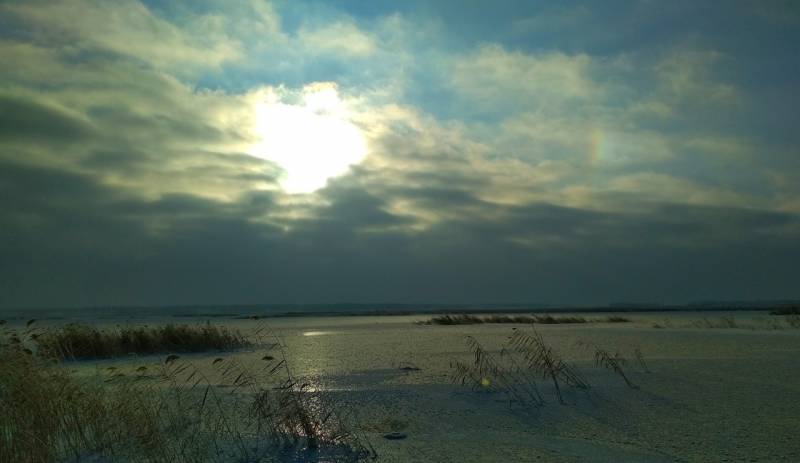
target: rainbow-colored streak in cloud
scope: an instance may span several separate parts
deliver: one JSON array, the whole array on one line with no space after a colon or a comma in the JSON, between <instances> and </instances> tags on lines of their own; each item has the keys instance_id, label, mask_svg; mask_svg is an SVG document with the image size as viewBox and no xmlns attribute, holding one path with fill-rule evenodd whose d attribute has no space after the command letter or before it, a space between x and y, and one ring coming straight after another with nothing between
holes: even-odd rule
<instances>
[{"instance_id":1,"label":"rainbow-colored streak in cloud","mask_svg":"<svg viewBox=\"0 0 800 463\"><path fill-rule=\"evenodd\" d=\"M606 137L603 131L598 128L593 128L590 132L588 138L586 157L586 163L588 167L597 167L603 155L602 151L605 147L606 141Z\"/></svg>"}]
</instances>

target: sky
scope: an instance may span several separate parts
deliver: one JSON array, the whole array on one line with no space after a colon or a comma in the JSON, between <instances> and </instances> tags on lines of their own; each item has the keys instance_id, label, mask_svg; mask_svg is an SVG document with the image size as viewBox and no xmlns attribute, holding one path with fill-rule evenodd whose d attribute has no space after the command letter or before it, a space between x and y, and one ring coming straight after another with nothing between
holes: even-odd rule
<instances>
[{"instance_id":1,"label":"sky","mask_svg":"<svg viewBox=\"0 0 800 463\"><path fill-rule=\"evenodd\" d=\"M0 17L0 308L130 305L376 302L603 304L618 301L677 303L705 300L800 299L797 267L800 257L800 6L796 1L574 1L372 0L13 1L1 0Z\"/></svg>"}]
</instances>

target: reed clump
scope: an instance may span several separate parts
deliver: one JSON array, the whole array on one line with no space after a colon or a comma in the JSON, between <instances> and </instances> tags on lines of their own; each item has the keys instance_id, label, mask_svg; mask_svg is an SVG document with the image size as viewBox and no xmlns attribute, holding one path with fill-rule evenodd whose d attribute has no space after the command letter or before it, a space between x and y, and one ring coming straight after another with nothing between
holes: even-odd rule
<instances>
[{"instance_id":1,"label":"reed clump","mask_svg":"<svg viewBox=\"0 0 800 463\"><path fill-rule=\"evenodd\" d=\"M785 307L782 307L774 309L770 311L770 315L795 315L800 316L800 306L789 306Z\"/></svg>"},{"instance_id":2,"label":"reed clump","mask_svg":"<svg viewBox=\"0 0 800 463\"><path fill-rule=\"evenodd\" d=\"M564 360L545 342L540 333L534 330L529 334L516 329L510 340L510 348L524 359L528 369L540 375L542 380L549 380L553 383L559 402L564 403L561 391L561 384L581 389L588 389L589 385L576 368Z\"/></svg>"},{"instance_id":3,"label":"reed clump","mask_svg":"<svg viewBox=\"0 0 800 463\"><path fill-rule=\"evenodd\" d=\"M574 366L563 360L544 340L536 330L526 334L520 330L514 332L507 344L501 350L499 355L493 355L472 337L467 337L467 344L473 356L473 361L469 363L455 361L450 363L454 371L452 380L463 385L469 385L475 389L483 389L496 390L507 394L511 399L536 406L540 406L546 403L539 392L537 379L552 382L555 394L560 403L564 403L562 388L567 386L583 390L589 389L590 385Z\"/></svg>"},{"instance_id":4,"label":"reed clump","mask_svg":"<svg viewBox=\"0 0 800 463\"><path fill-rule=\"evenodd\" d=\"M539 391L535 380L532 376L530 371L526 369L510 355L504 349L498 357L487 351L475 338L467 336L466 341L474 360L470 363L455 361L451 362L451 367L454 371L451 378L453 382L469 386L475 390L504 392L511 401L539 406L545 403Z\"/></svg>"},{"instance_id":5,"label":"reed clump","mask_svg":"<svg viewBox=\"0 0 800 463\"><path fill-rule=\"evenodd\" d=\"M63 359L94 359L118 357L132 354L145 355L164 353L186 353L216 350L222 351L249 347L253 344L238 331L222 326L207 323L198 325L172 324L151 327L143 326L132 326L109 328L100 328L83 324L69 324L59 328L48 329L40 332L37 337L38 353L42 356Z\"/></svg>"},{"instance_id":6,"label":"reed clump","mask_svg":"<svg viewBox=\"0 0 800 463\"><path fill-rule=\"evenodd\" d=\"M540 381L553 384L552 391L559 403L564 404L564 392L570 389L587 392L591 386L577 367L563 359L545 340L532 326L530 330L515 330L497 354L488 351L473 337L467 335L466 342L472 357L472 362L451 361L452 374L451 379L454 383L470 386L473 390L499 392L505 394L511 401L538 407L545 405L546 401L540 391ZM628 361L618 352L612 352L578 340L578 346L590 347L594 349L594 363L595 367L611 370L622 378L629 388L638 389L625 370ZM651 373L640 348L633 349L633 354L640 371L644 373Z\"/></svg>"},{"instance_id":7,"label":"reed clump","mask_svg":"<svg viewBox=\"0 0 800 463\"><path fill-rule=\"evenodd\" d=\"M170 461L164 451L165 441L170 438L163 432L158 411L160 403L144 388L103 381L97 378L80 380L70 375L66 369L29 354L23 349L7 346L0 348L0 454L0 461L39 462L63 461L69 459L78 461L96 454L119 458L127 457L150 461Z\"/></svg>"},{"instance_id":8,"label":"reed clump","mask_svg":"<svg viewBox=\"0 0 800 463\"><path fill-rule=\"evenodd\" d=\"M211 363L203 368L174 354L167 355L163 362L123 370L110 367L94 375L78 376L70 373L65 364L34 354L37 344L47 333L29 326L22 332L0 327L0 461L40 463L62 461L196 462L215 461L305 461L313 457L323 461L357 462L377 456L366 437L353 431L352 422L342 409L319 385L320 379L295 377L290 370L280 340L268 344L257 330L255 346L262 350L259 365L244 364L236 355L204 360Z\"/></svg>"}]
</instances>

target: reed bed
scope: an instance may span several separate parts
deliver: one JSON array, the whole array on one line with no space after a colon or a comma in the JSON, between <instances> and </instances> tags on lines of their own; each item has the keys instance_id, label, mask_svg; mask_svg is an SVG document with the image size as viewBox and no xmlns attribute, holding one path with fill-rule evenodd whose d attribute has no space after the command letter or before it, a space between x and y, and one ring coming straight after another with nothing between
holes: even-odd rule
<instances>
[{"instance_id":1,"label":"reed bed","mask_svg":"<svg viewBox=\"0 0 800 463\"><path fill-rule=\"evenodd\" d=\"M0 461L35 463L77 461L173 462L265 461L329 461L352 462L374 459L376 455L366 436L355 431L354 418L345 412L350 409L338 403L320 387L321 378L297 378L291 372L281 342L262 327L254 330L254 347L259 350L260 364L244 364L235 355L197 361L209 363L203 366L172 353L157 364L135 366L125 371L111 367L88 377L72 375L60 357L45 357L36 344L48 334L29 326L21 332L0 327Z\"/></svg>"},{"instance_id":2,"label":"reed bed","mask_svg":"<svg viewBox=\"0 0 800 463\"><path fill-rule=\"evenodd\" d=\"M800 306L788 306L774 309L770 311L770 315L793 315L800 316Z\"/></svg>"},{"instance_id":3,"label":"reed bed","mask_svg":"<svg viewBox=\"0 0 800 463\"><path fill-rule=\"evenodd\" d=\"M691 327L705 329L748 329L753 330L766 329L771 330L800 329L800 315L793 314L788 308L785 314L780 317L772 317L760 320L748 321L738 321L732 317L705 318L692 322Z\"/></svg>"},{"instance_id":4,"label":"reed bed","mask_svg":"<svg viewBox=\"0 0 800 463\"><path fill-rule=\"evenodd\" d=\"M594 323L612 323L631 322L626 318L618 316L611 316L603 318L590 318L571 316L529 315L481 315L459 314L457 315L445 315L435 316L427 320L420 323L426 325L461 325L484 324L571 324Z\"/></svg>"},{"instance_id":5,"label":"reed bed","mask_svg":"<svg viewBox=\"0 0 800 463\"><path fill-rule=\"evenodd\" d=\"M119 357L132 354L145 355L164 353L184 353L203 352L215 350L222 351L251 347L252 343L238 331L222 326L207 323L198 325L176 324L150 327L146 326L117 327L104 329L84 324L69 324L59 328L49 329L34 333L39 354L45 357L65 359L95 359Z\"/></svg>"}]
</instances>

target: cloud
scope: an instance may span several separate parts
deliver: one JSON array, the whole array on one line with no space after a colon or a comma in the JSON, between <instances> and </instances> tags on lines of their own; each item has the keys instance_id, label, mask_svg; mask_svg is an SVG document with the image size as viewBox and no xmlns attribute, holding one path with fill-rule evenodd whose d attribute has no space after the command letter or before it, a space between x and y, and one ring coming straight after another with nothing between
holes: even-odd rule
<instances>
[{"instance_id":1,"label":"cloud","mask_svg":"<svg viewBox=\"0 0 800 463\"><path fill-rule=\"evenodd\" d=\"M226 203L189 195L167 195L155 200L145 200L97 183L91 177L3 163L2 168L2 257L3 305L63 305L65 301L76 305L135 303L229 302L235 292L237 301L308 301L309 290L318 295L314 300L331 302L346 299L415 301L432 300L537 300L545 302L584 302L619 297L676 300L707 295L735 283L742 289L725 293L745 297L768 297L788 284L789 267L798 256L792 241L780 229L798 225L797 216L732 208L713 208L661 203L643 213L639 211L610 213L544 204L513 206L486 203L463 191L436 187L366 193L344 178L327 193L329 204L320 206L311 219L293 220L290 231L254 219L267 210L281 207L275 193ZM484 210L481 215L453 214L424 231L410 234L395 226L407 220L386 212L387 201L402 195L443 209ZM766 280L758 276L767 270L777 277ZM45 281L50 291L34 291Z\"/></svg>"},{"instance_id":2,"label":"cloud","mask_svg":"<svg viewBox=\"0 0 800 463\"><path fill-rule=\"evenodd\" d=\"M152 13L146 6L135 0L127 0L113 3L85 0L71 0L66 2L32 2L3 4L0 10L3 14L13 16L27 25L26 30L31 31L31 40L42 46L59 46L66 40L72 47L89 52L100 50L115 53L140 60L159 68L175 68L188 65L209 65L216 66L226 61L240 58L240 44L225 37L218 29L218 22L208 16L195 18L196 24L194 34Z\"/></svg>"},{"instance_id":3,"label":"cloud","mask_svg":"<svg viewBox=\"0 0 800 463\"><path fill-rule=\"evenodd\" d=\"M64 142L77 141L86 137L93 131L89 123L78 115L72 114L64 108L54 105L0 93L0 140L22 141L35 143L43 141L58 142Z\"/></svg>"},{"instance_id":4,"label":"cloud","mask_svg":"<svg viewBox=\"0 0 800 463\"><path fill-rule=\"evenodd\" d=\"M0 66L0 306L270 302L388 301L542 301L555 303L602 303L623 298L683 302L689 298L764 298L796 296L791 269L800 254L800 195L794 133L762 125L758 83L742 81L735 72L741 57L713 36L640 42L608 41L607 32L632 18L625 16L599 28L592 22L597 8L550 12L577 36L552 40L558 28L548 28L527 14L509 16L503 7L490 20L509 25L513 18L528 17L507 33L475 29L475 38L453 32L451 18L389 10L371 16L358 9L311 11L308 5L247 2L153 5L130 1L111 4L76 0L62 3L3 3L0 57L15 66ZM343 114L364 136L369 153L313 194L290 195L280 187L287 167L253 156L264 131L258 132L257 109L270 94L277 103L295 105L313 88L335 88ZM527 34L551 37L534 45L523 41Z\"/></svg>"},{"instance_id":5,"label":"cloud","mask_svg":"<svg viewBox=\"0 0 800 463\"><path fill-rule=\"evenodd\" d=\"M298 38L312 53L323 54L327 52L340 53L346 56L365 57L372 55L376 50L377 46L374 40L352 23L337 22L317 28L302 27L298 32Z\"/></svg>"},{"instance_id":6,"label":"cloud","mask_svg":"<svg viewBox=\"0 0 800 463\"><path fill-rule=\"evenodd\" d=\"M458 92L466 95L475 106L473 110L478 112L500 107L504 111L512 110L519 105L530 109L550 110L553 105L561 106L567 103L586 101L601 91L600 87L590 76L591 59L585 55L571 55L555 52L532 55L519 52L510 52L497 45L488 45L455 61L453 67L452 82Z\"/></svg>"}]
</instances>

